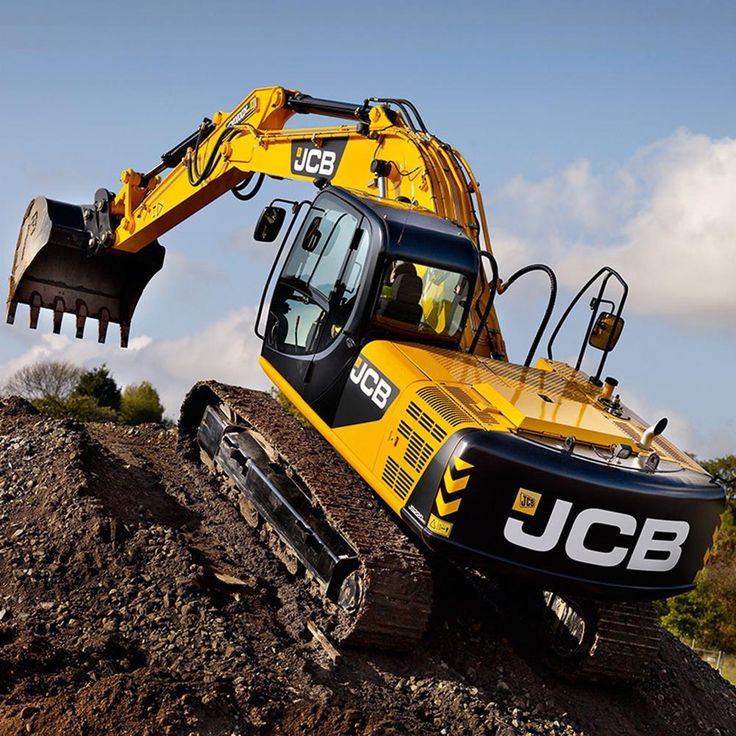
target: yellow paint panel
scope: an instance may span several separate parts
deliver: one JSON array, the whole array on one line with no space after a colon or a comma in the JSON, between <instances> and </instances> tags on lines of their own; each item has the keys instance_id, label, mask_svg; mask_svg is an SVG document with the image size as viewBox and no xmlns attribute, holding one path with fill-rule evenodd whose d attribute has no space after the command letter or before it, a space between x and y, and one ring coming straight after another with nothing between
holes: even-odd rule
<instances>
[{"instance_id":1,"label":"yellow paint panel","mask_svg":"<svg viewBox=\"0 0 736 736\"><path fill-rule=\"evenodd\" d=\"M502 412L519 429L561 437L573 435L581 442L600 444L604 445L618 443L631 445L632 441L630 437L619 430L598 407L591 403L584 403L574 399L562 398L547 400L532 388L520 388L509 385L507 381L489 376L484 383L475 384L473 388Z\"/></svg>"},{"instance_id":2,"label":"yellow paint panel","mask_svg":"<svg viewBox=\"0 0 736 736\"><path fill-rule=\"evenodd\" d=\"M464 471L472 469L474 467L473 464L453 456L453 462L456 470L460 472L464 472Z\"/></svg>"}]
</instances>

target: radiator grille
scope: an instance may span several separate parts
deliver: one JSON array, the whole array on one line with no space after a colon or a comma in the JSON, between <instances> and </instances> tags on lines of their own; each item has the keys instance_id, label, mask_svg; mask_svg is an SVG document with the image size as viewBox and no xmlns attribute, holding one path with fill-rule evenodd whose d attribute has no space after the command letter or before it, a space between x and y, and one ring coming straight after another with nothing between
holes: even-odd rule
<instances>
[{"instance_id":1,"label":"radiator grille","mask_svg":"<svg viewBox=\"0 0 736 736\"><path fill-rule=\"evenodd\" d=\"M428 386L417 391L417 395L422 399L447 422L454 427L464 423L474 423L472 416L450 399L439 389L432 386Z\"/></svg>"},{"instance_id":2,"label":"radiator grille","mask_svg":"<svg viewBox=\"0 0 736 736\"><path fill-rule=\"evenodd\" d=\"M404 501L413 485L413 479L401 467L400 469L398 462L391 457L388 457L382 474L382 478L395 492Z\"/></svg>"},{"instance_id":3,"label":"radiator grille","mask_svg":"<svg viewBox=\"0 0 736 736\"><path fill-rule=\"evenodd\" d=\"M429 459L434 452L434 447L420 437L417 433L413 433L410 439L404 454L404 460L419 473L423 470Z\"/></svg>"},{"instance_id":4,"label":"radiator grille","mask_svg":"<svg viewBox=\"0 0 736 736\"><path fill-rule=\"evenodd\" d=\"M494 415L495 412L489 407L485 407L477 403L469 392L462 387L445 385L444 388L449 393L469 411L473 415L484 424L489 425L496 425L498 422Z\"/></svg>"},{"instance_id":5,"label":"radiator grille","mask_svg":"<svg viewBox=\"0 0 736 736\"><path fill-rule=\"evenodd\" d=\"M447 432L422 410L419 405L412 401L407 408L407 414L412 418L436 440L441 443L446 437Z\"/></svg>"}]
</instances>

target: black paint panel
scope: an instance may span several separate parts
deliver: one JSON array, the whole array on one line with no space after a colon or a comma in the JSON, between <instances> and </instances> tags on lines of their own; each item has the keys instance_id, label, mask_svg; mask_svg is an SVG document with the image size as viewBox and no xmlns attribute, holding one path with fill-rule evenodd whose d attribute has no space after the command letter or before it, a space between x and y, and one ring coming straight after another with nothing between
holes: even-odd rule
<instances>
[{"instance_id":1,"label":"black paint panel","mask_svg":"<svg viewBox=\"0 0 736 736\"><path fill-rule=\"evenodd\" d=\"M425 528L451 451L445 448L426 470L402 513L429 546L460 558L474 566L532 578L535 583L565 591L610 598L663 598L691 588L724 507L724 492L706 476L692 471L654 474L617 468L566 455L509 434L470 430L463 433L458 444L451 437L446 446L457 447L456 456L474 465L458 511L444 518L454 524L449 540L435 534ZM685 521L691 526L678 563L668 572L627 570L632 549L647 518ZM599 523L591 527L584 544L591 550L609 551L616 545L630 548L622 563L610 568L572 560L565 551L565 543L571 527L580 511L593 508L629 515L636 519L636 532L630 537ZM524 520L524 532L540 534L545 528L557 498L573 504L557 545L549 552L534 551L513 544L504 538L504 528L509 517ZM532 516L511 510L520 487L542 494L536 514ZM424 516L424 523L410 511L412 506Z\"/></svg>"}]
</instances>

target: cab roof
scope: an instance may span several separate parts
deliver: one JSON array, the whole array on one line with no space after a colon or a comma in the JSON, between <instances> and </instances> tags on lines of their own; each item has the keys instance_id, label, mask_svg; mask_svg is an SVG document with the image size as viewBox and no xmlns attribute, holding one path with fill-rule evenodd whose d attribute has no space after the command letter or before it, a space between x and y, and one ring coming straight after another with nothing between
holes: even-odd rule
<instances>
[{"instance_id":1,"label":"cab roof","mask_svg":"<svg viewBox=\"0 0 736 736\"><path fill-rule=\"evenodd\" d=\"M393 206L388 202L362 196L338 187L329 187L326 191L331 191L360 209L377 225L382 228L385 236L384 248L387 258L399 258L466 274L471 277L477 275L479 267L478 249L457 224L429 212L416 210L400 203Z\"/></svg>"}]
</instances>

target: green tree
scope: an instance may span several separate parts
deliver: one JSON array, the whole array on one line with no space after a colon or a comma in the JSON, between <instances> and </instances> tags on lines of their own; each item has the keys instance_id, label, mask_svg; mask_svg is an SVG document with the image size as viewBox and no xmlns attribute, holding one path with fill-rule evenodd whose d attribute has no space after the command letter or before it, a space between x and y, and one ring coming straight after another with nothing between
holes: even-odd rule
<instances>
[{"instance_id":1,"label":"green tree","mask_svg":"<svg viewBox=\"0 0 736 736\"><path fill-rule=\"evenodd\" d=\"M707 566L698 576L697 587L691 592L668 600L665 604L662 619L663 624L675 634L687 640L695 638L701 646L736 653L736 454L699 462L724 488L730 497L724 514L717 542L714 546Z\"/></svg>"},{"instance_id":2,"label":"green tree","mask_svg":"<svg viewBox=\"0 0 736 736\"><path fill-rule=\"evenodd\" d=\"M72 396L86 396L94 398L100 407L108 407L116 412L120 410L121 394L119 387L105 364L82 373Z\"/></svg>"},{"instance_id":3,"label":"green tree","mask_svg":"<svg viewBox=\"0 0 736 736\"><path fill-rule=\"evenodd\" d=\"M736 497L736 455L728 455L728 456L712 459L714 460L699 461L702 466L725 488L730 498Z\"/></svg>"},{"instance_id":4,"label":"green tree","mask_svg":"<svg viewBox=\"0 0 736 736\"><path fill-rule=\"evenodd\" d=\"M158 392L149 382L145 381L140 384L126 386L122 394L120 409L120 422L133 425L148 422L162 423L163 409Z\"/></svg>"}]
</instances>

